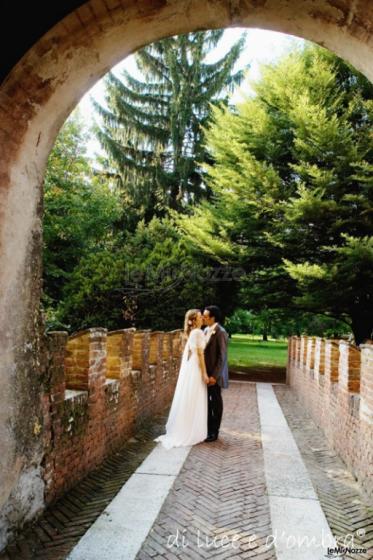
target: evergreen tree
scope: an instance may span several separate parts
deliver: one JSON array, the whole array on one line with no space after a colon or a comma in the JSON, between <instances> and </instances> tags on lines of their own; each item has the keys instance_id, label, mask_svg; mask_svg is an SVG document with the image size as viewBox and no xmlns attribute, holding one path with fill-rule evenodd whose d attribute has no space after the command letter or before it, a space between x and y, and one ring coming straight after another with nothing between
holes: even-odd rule
<instances>
[{"instance_id":1,"label":"evergreen tree","mask_svg":"<svg viewBox=\"0 0 373 560\"><path fill-rule=\"evenodd\" d=\"M179 210L207 195L199 163L206 159L202 141L202 128L206 123L211 111L210 104L225 97L226 104L229 91L243 79L243 70L234 73L234 66L243 49L245 39L243 35L224 57L213 63L206 63L206 56L216 47L223 35L223 29L205 32L199 32L167 38L146 47L136 53L136 63L144 78L139 80L131 76L128 71L123 71L123 81L110 72L107 77L107 109L95 103L104 125L97 130L97 135L108 156L104 164L107 174L115 179L123 194L123 201L127 210L134 206L137 211L136 220L143 217L148 222L153 215L164 216L168 207ZM127 219L126 226L132 226Z\"/></svg>"},{"instance_id":2,"label":"evergreen tree","mask_svg":"<svg viewBox=\"0 0 373 560\"><path fill-rule=\"evenodd\" d=\"M44 208L43 231L44 244L43 259L43 302L46 313L47 324L55 328L61 326L57 318L57 309L64 297L64 292L71 279L74 270L84 255L91 254L100 248L109 251L113 241L113 231L115 222L119 219L121 210L120 202L117 196L111 192L107 185L92 176L90 164L86 154L87 135L78 112L74 112L62 127L49 157L44 186Z\"/></svg>"},{"instance_id":3,"label":"evergreen tree","mask_svg":"<svg viewBox=\"0 0 373 560\"><path fill-rule=\"evenodd\" d=\"M196 245L210 255L217 255L222 262L244 266L248 275L241 288L241 304L252 310L284 308L324 313L347 322L354 333L356 344L372 336L373 318L372 170L373 164L372 125L373 111L373 85L349 65L323 49L309 45L304 51L291 53L277 64L264 67L262 78L254 86L255 94L238 107L238 114L226 109L214 109L214 123L207 135L210 153L216 163L208 167L209 183L214 192L213 203L206 201L195 210L193 218L179 219L180 226Z\"/></svg>"},{"instance_id":4,"label":"evergreen tree","mask_svg":"<svg viewBox=\"0 0 373 560\"><path fill-rule=\"evenodd\" d=\"M122 241L113 246L111 251L102 246L81 258L64 290L64 296L58 310L60 321L75 330L97 325L112 329L134 326L138 328L163 329L181 328L186 309L192 305L201 307L212 301L220 302L214 285L206 285L203 281L209 272L202 258L192 254L180 236L173 222L166 218L153 218L149 223L139 222L134 233L124 233Z\"/></svg>"}]
</instances>

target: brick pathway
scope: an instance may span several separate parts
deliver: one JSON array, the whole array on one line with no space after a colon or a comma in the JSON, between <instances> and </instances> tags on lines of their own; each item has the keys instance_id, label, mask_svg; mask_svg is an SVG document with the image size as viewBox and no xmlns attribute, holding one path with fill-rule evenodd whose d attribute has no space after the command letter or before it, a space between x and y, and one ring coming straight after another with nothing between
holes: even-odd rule
<instances>
[{"instance_id":1,"label":"brick pathway","mask_svg":"<svg viewBox=\"0 0 373 560\"><path fill-rule=\"evenodd\" d=\"M201 558L228 559L236 560L254 558L259 560L276 559L275 549L269 546L266 537L272 534L269 505L265 480L257 400L256 384L231 383L228 391L223 391L224 409L220 442L198 444L192 449L145 542L135 560L184 560ZM341 460L329 449L323 433L306 413L289 386L273 385L275 393L307 469L333 534L338 537L353 535L354 539L339 540L340 544L365 548L368 552L339 555L341 559L373 560L373 510L360 494L358 485ZM214 537L227 535L225 542L217 539L214 546Z\"/></svg>"},{"instance_id":2,"label":"brick pathway","mask_svg":"<svg viewBox=\"0 0 373 560\"><path fill-rule=\"evenodd\" d=\"M259 419L256 394L256 384L230 383L229 390L223 391L224 411L219 438L216 442L197 444L190 452L175 483L170 492L146 540L135 560L158 560L215 558L220 560L227 559L248 559L267 560L276 558L274 545L266 546L266 537L272 533L268 498L266 491Z\"/></svg>"},{"instance_id":3,"label":"brick pathway","mask_svg":"<svg viewBox=\"0 0 373 560\"><path fill-rule=\"evenodd\" d=\"M140 560L239 559L276 560L276 553L271 540L268 546L267 539L273 532L271 524L269 500L267 493L257 398L257 387L255 383L231 382L229 390L223 391L224 409L220 437L216 442L200 444L192 448L136 558ZM46 559L63 560L135 469L154 447L153 438L164 431L165 415L137 436L137 442L127 444L120 453L106 461L102 468L93 473L44 514L42 518L22 535L0 558L32 560ZM274 385L274 391L287 421L334 535L355 534L355 545L361 545L368 549L368 553L338 556L355 560L373 560L373 519L372 510L360 495L358 485L343 463L328 447L322 432L315 425L288 386Z\"/></svg>"},{"instance_id":4,"label":"brick pathway","mask_svg":"<svg viewBox=\"0 0 373 560\"><path fill-rule=\"evenodd\" d=\"M340 544L352 545L348 538L344 541L346 535L353 535L353 542L356 547L368 549L366 553L347 553L343 558L357 560L373 560L373 508L360 493L359 486L352 474L348 471L344 463L329 447L321 429L316 426L312 419L306 412L296 397L295 393L287 386L275 385L274 389L275 393L308 471L326 517L334 535L339 537Z\"/></svg>"},{"instance_id":5,"label":"brick pathway","mask_svg":"<svg viewBox=\"0 0 373 560\"><path fill-rule=\"evenodd\" d=\"M110 457L97 469L93 471L80 483L44 512L40 519L28 528L23 530L22 534L0 554L0 560L64 560L75 545L111 501L135 470L144 460L156 445L152 439L161 433L168 416L164 414L153 418L150 422L146 422L138 431L135 438L131 438L121 450Z\"/></svg>"}]
</instances>

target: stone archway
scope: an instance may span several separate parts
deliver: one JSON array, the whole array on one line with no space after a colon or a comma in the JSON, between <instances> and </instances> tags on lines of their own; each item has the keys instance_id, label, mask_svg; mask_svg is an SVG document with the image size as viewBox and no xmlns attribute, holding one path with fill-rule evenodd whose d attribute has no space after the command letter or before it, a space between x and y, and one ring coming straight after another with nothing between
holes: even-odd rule
<instances>
[{"instance_id":1,"label":"stone archway","mask_svg":"<svg viewBox=\"0 0 373 560\"><path fill-rule=\"evenodd\" d=\"M7 527L17 525L30 518L43 506L42 458L42 404L40 400L40 388L43 382L43 325L39 310L41 283L42 213L42 189L45 164L57 133L67 116L85 92L118 61L141 46L165 36L196 30L236 26L258 27L288 33L308 39L325 46L350 62L373 80L373 6L357 0L90 0L60 21L41 38L14 67L0 87L0 324L0 550L5 543ZM8 511L12 511L12 523L8 518Z\"/></svg>"}]
</instances>

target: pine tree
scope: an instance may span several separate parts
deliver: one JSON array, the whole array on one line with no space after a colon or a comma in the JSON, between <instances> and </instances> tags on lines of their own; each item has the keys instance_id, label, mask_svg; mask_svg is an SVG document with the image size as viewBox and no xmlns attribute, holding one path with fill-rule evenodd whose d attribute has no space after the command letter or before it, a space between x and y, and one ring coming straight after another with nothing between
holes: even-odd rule
<instances>
[{"instance_id":1,"label":"pine tree","mask_svg":"<svg viewBox=\"0 0 373 560\"><path fill-rule=\"evenodd\" d=\"M354 333L356 344L372 336L373 318L373 273L372 180L373 158L372 130L373 114L373 86L361 74L326 50L310 45L301 52L292 53L277 64L264 67L261 80L254 85L256 95L247 99L235 113L226 109L214 109L214 123L206 136L214 163L208 170L208 181L214 192L214 204L206 201L187 219L179 218L182 229L200 249L228 264L238 264L247 270L247 282L242 282L241 304L251 309L276 308L297 309L325 314L347 322Z\"/></svg>"},{"instance_id":2,"label":"pine tree","mask_svg":"<svg viewBox=\"0 0 373 560\"><path fill-rule=\"evenodd\" d=\"M199 163L205 159L202 128L206 123L211 111L210 104L223 99L228 103L228 93L243 79L243 71L234 72L234 66L244 48L245 36L241 37L224 57L213 63L206 63L207 54L217 46L223 34L223 30L199 32L167 38L141 49L136 55L136 64L144 77L142 81L132 77L128 71L123 71L123 81L110 72L106 79L107 92L106 98L107 108L95 104L104 124L97 132L98 137L108 156L105 165L108 174L116 179L121 188L125 206L138 208L138 217L149 221L153 215L163 216L168 208L180 210L208 195Z\"/></svg>"}]
</instances>

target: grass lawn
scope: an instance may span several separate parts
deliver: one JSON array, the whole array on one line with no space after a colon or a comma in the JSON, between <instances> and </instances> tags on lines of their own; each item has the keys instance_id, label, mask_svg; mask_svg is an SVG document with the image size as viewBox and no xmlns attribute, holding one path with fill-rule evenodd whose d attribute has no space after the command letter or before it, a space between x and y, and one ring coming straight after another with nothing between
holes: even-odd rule
<instances>
[{"instance_id":1,"label":"grass lawn","mask_svg":"<svg viewBox=\"0 0 373 560\"><path fill-rule=\"evenodd\" d=\"M260 336L240 334L235 334L229 339L228 354L228 362L229 366L247 366L245 367L260 366L264 367L273 366L286 366L287 358L287 340L275 340L271 339L263 343Z\"/></svg>"}]
</instances>

